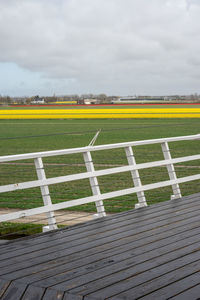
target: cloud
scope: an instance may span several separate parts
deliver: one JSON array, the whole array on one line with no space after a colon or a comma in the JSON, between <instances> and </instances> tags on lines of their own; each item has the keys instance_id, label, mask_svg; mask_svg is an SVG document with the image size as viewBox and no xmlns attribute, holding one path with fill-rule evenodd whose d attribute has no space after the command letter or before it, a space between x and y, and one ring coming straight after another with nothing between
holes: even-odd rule
<instances>
[{"instance_id":1,"label":"cloud","mask_svg":"<svg viewBox=\"0 0 200 300\"><path fill-rule=\"evenodd\" d=\"M127 94L132 93L152 93L156 94L172 92L171 87L175 88L176 85L172 79L177 83L178 90L188 91L198 87L194 81L199 75L195 62L199 62L200 42L199 36L200 28L199 20L200 8L198 0L81 0L10 0L8 1L0 1L0 62L12 62L31 72L39 72L45 80L63 80L72 84L75 93L88 91Z\"/></svg>"}]
</instances>

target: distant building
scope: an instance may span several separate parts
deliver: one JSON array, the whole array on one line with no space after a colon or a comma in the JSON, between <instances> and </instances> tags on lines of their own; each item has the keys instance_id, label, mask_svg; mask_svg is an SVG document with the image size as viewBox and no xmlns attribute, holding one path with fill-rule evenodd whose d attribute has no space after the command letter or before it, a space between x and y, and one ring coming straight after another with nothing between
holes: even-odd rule
<instances>
[{"instance_id":1,"label":"distant building","mask_svg":"<svg viewBox=\"0 0 200 300\"><path fill-rule=\"evenodd\" d=\"M39 97L40 96L35 96L34 99L29 103L34 104L44 104L45 102L45 100L44 99Z\"/></svg>"},{"instance_id":2,"label":"distant building","mask_svg":"<svg viewBox=\"0 0 200 300\"><path fill-rule=\"evenodd\" d=\"M98 104L100 103L100 100L98 99L80 99L79 101L78 99L78 104L86 104L84 105Z\"/></svg>"},{"instance_id":3,"label":"distant building","mask_svg":"<svg viewBox=\"0 0 200 300\"><path fill-rule=\"evenodd\" d=\"M130 101L132 101L137 100L135 96L129 96L125 97L122 97L118 99L119 102Z\"/></svg>"},{"instance_id":4,"label":"distant building","mask_svg":"<svg viewBox=\"0 0 200 300\"><path fill-rule=\"evenodd\" d=\"M118 99L112 101L112 103L142 103L155 102L159 102L159 101L161 102L165 100L163 96L127 96L123 97L119 97Z\"/></svg>"}]
</instances>

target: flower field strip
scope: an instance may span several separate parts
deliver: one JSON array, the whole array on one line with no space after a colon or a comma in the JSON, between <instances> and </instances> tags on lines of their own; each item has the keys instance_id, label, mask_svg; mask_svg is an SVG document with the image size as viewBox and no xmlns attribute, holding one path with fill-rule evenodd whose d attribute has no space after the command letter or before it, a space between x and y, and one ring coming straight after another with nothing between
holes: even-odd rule
<instances>
[{"instance_id":1,"label":"flower field strip","mask_svg":"<svg viewBox=\"0 0 200 300\"><path fill-rule=\"evenodd\" d=\"M114 109L116 108L104 109L99 108L93 109L75 109L71 110L63 109L17 109L6 109L0 110L0 119L72 119L91 118L95 119L102 118L200 118L200 108L179 108L174 108L134 108L128 108Z\"/></svg>"}]
</instances>

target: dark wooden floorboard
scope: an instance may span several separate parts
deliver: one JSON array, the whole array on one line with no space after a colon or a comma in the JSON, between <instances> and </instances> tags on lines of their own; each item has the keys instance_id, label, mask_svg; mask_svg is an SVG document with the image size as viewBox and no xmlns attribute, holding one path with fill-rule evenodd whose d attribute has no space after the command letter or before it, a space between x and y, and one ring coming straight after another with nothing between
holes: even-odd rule
<instances>
[{"instance_id":1,"label":"dark wooden floorboard","mask_svg":"<svg viewBox=\"0 0 200 300\"><path fill-rule=\"evenodd\" d=\"M163 239L167 237L172 237L178 233L180 233L186 230L194 229L199 226L198 211L196 216L191 219L191 214L187 220L187 215L183 216L183 220L178 223L173 223L168 225L168 229L166 232L166 225L155 228L155 223L150 231L145 231L146 227L142 227L136 231L131 231L129 236L127 237L128 233L127 231L125 236L122 241L122 235L117 236L116 243L111 242L111 245L115 248L107 246L110 244L103 245L104 249L99 249L105 252L105 247L107 247L106 250L109 249L114 252L119 251L123 249L124 250L125 245L130 245L133 241L135 247L157 241L158 240ZM77 256L74 252L74 247L72 250L73 253L71 257L69 256L66 258L69 258L71 263L73 257L76 262L78 258L82 258L82 254L84 253L86 256L91 255L91 248L90 248L84 252L79 253L78 251ZM95 254L97 254L97 247L95 247ZM133 232L135 236L133 240ZM9 266L9 271L12 266ZM119 247L117 247L117 242L118 244ZM36 270L34 268L34 273ZM99 255L101 255L102 251ZM3 271L3 267L1 270ZM63 265L63 259L62 262ZM58 266L58 264L55 265ZM115 253L110 253L113 254ZM49 259L50 261L50 256Z\"/></svg>"},{"instance_id":2,"label":"dark wooden floorboard","mask_svg":"<svg viewBox=\"0 0 200 300\"><path fill-rule=\"evenodd\" d=\"M26 238L0 245L0 299L29 300L46 300L57 299L61 300L94 299L167 299L171 297L175 299L187 299L188 295L194 295L188 299L197 299L197 294L199 290L200 279L200 193L179 199L165 202L145 208L133 210L108 217L91 221L84 224Z\"/></svg>"},{"instance_id":3,"label":"dark wooden floorboard","mask_svg":"<svg viewBox=\"0 0 200 300\"><path fill-rule=\"evenodd\" d=\"M51 259L54 264L56 259L58 264L59 257L62 264L65 256L70 259L69 255L72 254L73 258L75 257L76 253L80 256L80 251L86 251L98 246L103 245L101 250L105 250L105 247L110 243L123 238L128 238L133 240L132 236L139 233L146 232L148 235L150 230L171 225L175 224L176 227L179 220L182 227L186 222L195 222L195 220L199 220L198 215L199 215L197 210L198 206L195 206L195 210L191 207L184 211L180 213L173 213L173 211L170 211L169 215L165 215L164 220L161 219L161 217L150 219L146 226L144 221L137 224L134 223L125 227L121 227L119 222L117 230L106 232L105 231L102 235L97 233L95 229L95 238L89 237L85 239L81 239L78 235L77 241L76 239L71 242L62 243L62 238L60 244L52 247L48 247L39 251L33 251L30 249L31 252L23 255L23 263L21 259L21 255L12 257L15 254L11 254L11 259L8 256L9 260L4 258L0 263L1 270L2 274L8 272L15 271L15 270L24 268L31 267L34 258L34 264L44 263L46 260L51 266ZM156 222L157 219L160 222ZM168 223L170 219L171 223Z\"/></svg>"},{"instance_id":4,"label":"dark wooden floorboard","mask_svg":"<svg viewBox=\"0 0 200 300\"><path fill-rule=\"evenodd\" d=\"M197 195L193 195L190 197L184 197L184 203L182 203L182 199L178 199L174 202L172 201L168 201L154 205L151 205L150 207L143 209L125 212L117 214L114 217L97 219L94 221L87 222L86 224L78 225L72 227L67 230L65 228L64 232L62 229L49 233L37 235L27 238L23 238L18 241L9 241L9 250L7 245L1 245L1 253L6 253L10 252L15 253L19 249L23 249L24 251L23 253L31 247L36 247L42 243L52 242L55 244L56 239L59 243L60 238L68 237L68 239L71 234L73 236L78 233L84 235L84 234L89 235L90 231L94 230L96 227L100 233L99 223L100 223L109 227L114 223L118 223L122 221L126 221L126 219L132 219L137 224L137 217L148 218L146 219L153 218L155 213L159 213L161 215L164 210L168 208L174 210L180 210L180 201L184 208L184 206L195 204ZM38 249L43 249L40 245ZM37 246L35 240L35 239L37 239Z\"/></svg>"},{"instance_id":5,"label":"dark wooden floorboard","mask_svg":"<svg viewBox=\"0 0 200 300\"><path fill-rule=\"evenodd\" d=\"M141 299L146 300L151 300L163 298L166 299L171 297L194 286L194 285L199 283L200 281L200 272L197 272L193 274L176 282L170 284L170 282L169 281L169 285L154 292L141 298ZM197 270L197 266L195 267L193 272L195 272L195 269ZM198 296L200 297L200 293ZM181 269L180 272L182 271ZM192 274L192 269L191 272Z\"/></svg>"},{"instance_id":6,"label":"dark wooden floorboard","mask_svg":"<svg viewBox=\"0 0 200 300\"><path fill-rule=\"evenodd\" d=\"M50 288L48 290L47 288L43 296L42 300L62 300L64 296L64 292L57 291Z\"/></svg>"},{"instance_id":7,"label":"dark wooden floorboard","mask_svg":"<svg viewBox=\"0 0 200 300\"><path fill-rule=\"evenodd\" d=\"M63 300L83 300L83 297L78 295L76 295L69 293L65 293Z\"/></svg>"},{"instance_id":8,"label":"dark wooden floorboard","mask_svg":"<svg viewBox=\"0 0 200 300\"><path fill-rule=\"evenodd\" d=\"M45 290L46 289L40 288L36 288L33 286L28 286L26 290L20 300L41 300L43 297Z\"/></svg>"},{"instance_id":9,"label":"dark wooden floorboard","mask_svg":"<svg viewBox=\"0 0 200 300\"><path fill-rule=\"evenodd\" d=\"M71 272L64 272L61 269L61 275L54 276L44 280L40 280L38 284L45 287L53 284L61 282L65 280L67 275L68 281L71 278L79 277L79 279L81 275L86 275L90 272L93 280L94 278L94 269L96 273L98 269L100 274L102 274L102 267L105 271L110 270L113 265L112 272L114 272L115 267L118 271L121 265L123 271L124 264L130 266L135 265L146 260L148 261L152 258L155 258L157 252L162 253L166 253L164 252L171 251L169 250L175 246L170 244L162 246L158 249L157 247L151 250L152 244L144 250L140 248L135 251L134 250L131 252L126 249L122 253L112 257L106 260L105 259L98 263L85 265L83 268L72 269ZM199 237L195 237L195 240L199 240ZM185 246L186 245L185 238L183 240ZM189 243L194 239L190 238ZM200 233L200 230L197 231ZM67 268L68 270L71 268ZM104 275L105 277L105 272Z\"/></svg>"},{"instance_id":10,"label":"dark wooden floorboard","mask_svg":"<svg viewBox=\"0 0 200 300\"><path fill-rule=\"evenodd\" d=\"M9 285L9 286L5 292L1 297L1 300L16 300L21 299L21 298L25 292L27 287L27 285L25 284L21 284L13 282Z\"/></svg>"},{"instance_id":11,"label":"dark wooden floorboard","mask_svg":"<svg viewBox=\"0 0 200 300\"><path fill-rule=\"evenodd\" d=\"M7 269L11 277L5 277L8 278L14 279L14 275L18 276L19 278L21 272L22 276L28 275L29 269L31 273L32 271L36 272L38 268L38 271L42 271L42 265L39 264L33 267L34 271L30 268L24 269L26 265L31 266L33 265L41 259L37 258L35 260L23 262L23 261L18 265L19 264L10 265ZM146 237L147 241L144 239L145 235L142 235L140 241L135 238L135 242L131 236L133 244L134 242L133 248L147 243L157 239L157 235L161 240L162 236L162 231L165 238L167 234L166 227L165 225L159 235L158 232L153 230L153 235L149 237L148 236L148 230L146 233ZM61 252L63 263L64 265L64 262L69 262L71 263L74 259L76 265L76 259L77 261L78 257L80 262L82 256L86 256L87 257L90 255L94 255L94 254L98 248L98 247L93 248L95 249L90 249L90 248L86 251L81 252L77 253L77 255L72 253L71 255L64 257L63 255L66 253ZM183 224L187 221L184 220L180 223L178 229L173 227L178 225L177 224L177 223L172 224L172 230L174 228L174 234L175 233L181 233L182 230L186 231L187 229L186 225L190 228L191 224L192 225L194 229L198 226L198 217L194 217L196 218L190 219L190 224ZM125 251L122 249L125 249L125 245L124 240L119 239L117 242L119 247L118 249L112 248L115 250L110 249L113 251L117 252L118 251ZM54 267L52 268L58 267L57 262L56 260L50 260L51 257L49 257L49 263L50 267ZM104 252L102 255L101 251L105 251L106 247L106 245L101 245L99 246L100 250L100 258L104 256ZM20 269L16 272L12 272L15 268ZM173 235L173 231L169 232L169 236ZM2 267L1 272L3 275L4 267L3 269ZM129 242L129 244L131 243L130 238L128 238ZM114 243L111 245L116 246ZM146 248L145 246L144 251ZM189 235L191 235L190 232ZM160 227L159 230L161 229Z\"/></svg>"},{"instance_id":12,"label":"dark wooden floorboard","mask_svg":"<svg viewBox=\"0 0 200 300\"><path fill-rule=\"evenodd\" d=\"M194 286L191 288L175 296L170 298L171 299L176 300L174 299L178 300L182 300L195 299L200 299L200 282L198 285Z\"/></svg>"},{"instance_id":13,"label":"dark wooden floorboard","mask_svg":"<svg viewBox=\"0 0 200 300\"><path fill-rule=\"evenodd\" d=\"M139 240L138 243L130 243L126 245L120 249L116 249L112 251L94 254L90 256L85 258L84 261L82 259L76 260L67 264L60 265L56 267L42 271L38 273L29 274L23 274L26 279L26 283L32 283L38 281L42 283L47 281L53 283L59 281L59 278L65 277L66 270L72 270L71 272L67 271L67 277L76 277L77 271L79 276L82 272L82 274L87 273L95 268L96 269L104 267L107 265L115 264L117 262L125 259L131 257L130 251L138 247L137 252L135 249L135 255L141 255L141 254L152 250L158 248L158 244L161 248L164 245L172 243L179 240L184 239L192 235L200 233L200 229L198 227L195 232L194 228L186 231L186 228L182 228L182 232L174 236L167 237L163 237L163 243L159 240L153 244L152 237L148 240L149 244L146 244L146 248L142 247L142 240ZM8 278L15 279L20 278L19 277L22 272L18 272L17 274L12 273L11 276L5 276ZM154 239L158 239L161 238L161 235L166 235L165 234L156 235ZM20 280L23 279L21 276ZM43 281L46 277L47 279ZM62 275L58 274L62 273Z\"/></svg>"},{"instance_id":14,"label":"dark wooden floorboard","mask_svg":"<svg viewBox=\"0 0 200 300\"><path fill-rule=\"evenodd\" d=\"M109 299L114 299L116 294L117 294L118 299L124 299L133 294L132 299L137 299L139 298L147 300L152 299L166 299L171 296L164 293L172 293L172 295L179 291L184 290L193 285L186 277L186 285L181 284L184 282L184 277L188 276L195 272L199 271L200 260L196 261L185 266L185 263L187 263L191 260L184 257L184 259L180 259L175 262L172 262L172 268L170 272L168 272L170 269L164 270L163 276L161 272L162 268L159 267L153 270L153 275L151 271L147 271L143 279L144 283L136 286L135 278L129 278L126 283L120 282L119 286L115 285L111 288L104 289L103 291L99 291L89 295L98 298L100 294L103 295L111 295ZM176 280L179 283L176 286ZM134 285L135 283L135 287L129 288ZM173 271L173 263L175 268ZM155 290L157 292L150 293ZM148 274L150 276L147 278ZM156 274L156 270L158 273Z\"/></svg>"},{"instance_id":15,"label":"dark wooden floorboard","mask_svg":"<svg viewBox=\"0 0 200 300\"><path fill-rule=\"evenodd\" d=\"M56 240L56 245L61 243L59 238L62 238L62 245L65 241L69 242L80 238L89 237L95 236L98 231L98 234L106 232L108 235L112 230L112 234L114 234L113 230L115 229L119 230L119 222L123 232L123 226L127 226L129 224L135 224L136 227L142 224L138 225L137 221L139 217L140 222L145 222L149 225L155 217L162 219L162 216L168 217L171 213L175 214L180 211L180 206L177 202L176 205L170 206L165 205L164 207L160 207L158 211L154 208L153 212L151 207L148 207L148 211L139 210L131 214L128 211L127 215L123 215L119 217L115 216L115 217L99 219L97 223L91 222L91 226L89 226L87 230L83 227L85 229L82 233L82 228L78 228L71 230L53 232L50 234L45 236L45 241L42 242L42 237L38 237L36 244L34 239L29 241L35 243L28 245L26 239L22 240L20 246L17 248L10 244L12 250L6 251L8 247L4 247L6 249L3 256L3 247L1 249L2 256L1 254L0 260L8 258L15 257L19 255L27 253L34 252L38 250L46 249L46 247L50 247L55 246L55 242ZM189 202L183 201L185 202L182 207L181 213L184 213L183 209L191 208L192 205L197 205L196 200ZM101 223L101 228L99 228L99 223Z\"/></svg>"},{"instance_id":16,"label":"dark wooden floorboard","mask_svg":"<svg viewBox=\"0 0 200 300\"><path fill-rule=\"evenodd\" d=\"M81 276L72 280L67 281L53 287L56 289L63 290L67 290L75 294L85 295L99 289L109 285L115 285L116 281L118 286L125 281L125 289L128 287L127 282L130 277L131 277L130 285L134 284L138 285L149 279L150 274L155 277L171 270L173 270L176 265L174 260L181 256L185 255L192 251L196 250L197 252L199 241L193 245L186 247L178 251L169 252L164 255L154 257L151 261L142 262L134 266L129 267L129 264L119 264L115 265L110 268L111 270L106 269L100 270L102 271L97 270L92 273L87 274L87 276ZM116 292L115 288L112 292ZM200 252L197 254L200 255ZM121 291L121 287L119 290Z\"/></svg>"},{"instance_id":17,"label":"dark wooden floorboard","mask_svg":"<svg viewBox=\"0 0 200 300\"><path fill-rule=\"evenodd\" d=\"M0 279L0 298L1 298L9 286L11 282L6 280Z\"/></svg>"}]
</instances>

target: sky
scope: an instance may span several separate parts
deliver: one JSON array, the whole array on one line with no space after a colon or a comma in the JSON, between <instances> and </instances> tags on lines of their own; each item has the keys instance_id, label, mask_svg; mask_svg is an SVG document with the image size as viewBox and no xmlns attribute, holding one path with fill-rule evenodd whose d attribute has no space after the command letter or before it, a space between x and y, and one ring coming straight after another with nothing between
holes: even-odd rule
<instances>
[{"instance_id":1,"label":"sky","mask_svg":"<svg viewBox=\"0 0 200 300\"><path fill-rule=\"evenodd\" d=\"M0 95L20 96L84 94L88 93L126 96L131 95L164 95L200 93L200 0L0 0Z\"/></svg>"}]
</instances>

